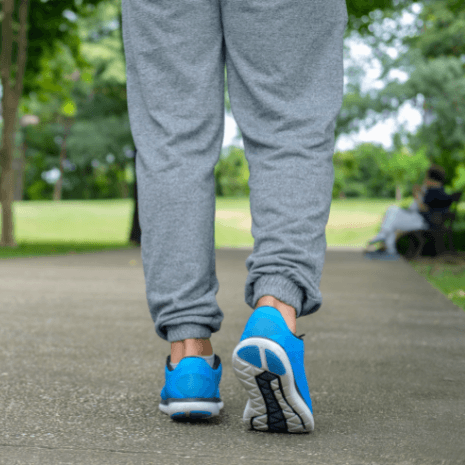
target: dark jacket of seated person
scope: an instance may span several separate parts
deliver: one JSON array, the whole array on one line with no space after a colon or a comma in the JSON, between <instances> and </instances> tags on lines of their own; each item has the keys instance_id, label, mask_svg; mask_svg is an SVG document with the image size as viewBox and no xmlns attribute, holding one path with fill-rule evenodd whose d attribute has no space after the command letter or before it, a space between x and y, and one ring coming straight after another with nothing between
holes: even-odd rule
<instances>
[{"instance_id":1,"label":"dark jacket of seated person","mask_svg":"<svg viewBox=\"0 0 465 465\"><path fill-rule=\"evenodd\" d=\"M432 229L436 227L431 221L432 215L436 212L446 213L450 206L452 202L452 197L445 192L443 186L439 187L429 188L426 192L423 199L423 203L429 207L429 210L425 212L420 211L420 213L425 219L429 225Z\"/></svg>"}]
</instances>

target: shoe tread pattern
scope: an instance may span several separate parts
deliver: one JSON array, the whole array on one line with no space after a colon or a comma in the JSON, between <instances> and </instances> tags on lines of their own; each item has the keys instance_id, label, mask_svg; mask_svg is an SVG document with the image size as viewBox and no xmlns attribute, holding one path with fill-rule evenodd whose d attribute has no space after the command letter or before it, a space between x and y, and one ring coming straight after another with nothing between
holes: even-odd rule
<instances>
[{"instance_id":1,"label":"shoe tread pattern","mask_svg":"<svg viewBox=\"0 0 465 465\"><path fill-rule=\"evenodd\" d=\"M239 356L234 357L233 367L238 378L246 390L249 398L244 414L243 420L249 424L252 429L260 431L298 433L309 432L303 419L292 405L291 392L290 387L285 384L291 379L287 375L280 376L267 370L263 367L259 368L246 360L244 360Z\"/></svg>"}]
</instances>

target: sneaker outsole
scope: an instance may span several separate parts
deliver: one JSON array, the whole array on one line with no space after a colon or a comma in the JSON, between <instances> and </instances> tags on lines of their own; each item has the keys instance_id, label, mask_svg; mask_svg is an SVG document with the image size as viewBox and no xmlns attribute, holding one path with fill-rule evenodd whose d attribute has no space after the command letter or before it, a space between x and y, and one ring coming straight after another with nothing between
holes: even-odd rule
<instances>
[{"instance_id":1,"label":"sneaker outsole","mask_svg":"<svg viewBox=\"0 0 465 465\"><path fill-rule=\"evenodd\" d=\"M233 351L232 362L234 371L237 377L246 390L249 398L243 416L243 421L253 429L260 431L298 433L308 433L314 430L314 422L312 412L298 391L290 361L283 347L270 339L259 337L250 337L240 342Z\"/></svg>"},{"instance_id":2,"label":"sneaker outsole","mask_svg":"<svg viewBox=\"0 0 465 465\"><path fill-rule=\"evenodd\" d=\"M224 406L224 402L210 402L201 400L184 402L176 400L166 404L160 403L159 406L160 411L170 416L171 419L176 420L183 420L187 418L196 419L205 419L217 416L219 416L221 410Z\"/></svg>"}]
</instances>

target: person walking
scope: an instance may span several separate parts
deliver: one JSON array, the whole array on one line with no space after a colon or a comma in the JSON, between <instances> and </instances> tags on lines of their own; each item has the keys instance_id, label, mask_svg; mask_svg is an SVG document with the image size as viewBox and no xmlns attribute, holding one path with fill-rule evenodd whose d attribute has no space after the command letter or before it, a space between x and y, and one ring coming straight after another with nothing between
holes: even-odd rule
<instances>
[{"instance_id":1,"label":"person walking","mask_svg":"<svg viewBox=\"0 0 465 465\"><path fill-rule=\"evenodd\" d=\"M343 98L343 37L348 18L345 0L122 0L123 37L126 59L128 111L132 135L137 149L137 174L142 256L148 304L157 335L171 344L159 408L173 419L216 417L224 406L219 389L223 366L210 341L211 334L220 330L223 314L216 301L219 284L216 276L214 230L215 208L214 168L219 159L224 135L225 65L232 112L242 133L250 174L249 183L254 249L246 261L245 303L253 310L232 356L234 371L249 396L242 419L254 430L284 432L311 432L315 425L304 363L304 341L296 335L296 319L310 315L319 309L323 301L319 288L326 248L325 227L328 221L334 177L333 162L335 126Z\"/></svg>"}]
</instances>

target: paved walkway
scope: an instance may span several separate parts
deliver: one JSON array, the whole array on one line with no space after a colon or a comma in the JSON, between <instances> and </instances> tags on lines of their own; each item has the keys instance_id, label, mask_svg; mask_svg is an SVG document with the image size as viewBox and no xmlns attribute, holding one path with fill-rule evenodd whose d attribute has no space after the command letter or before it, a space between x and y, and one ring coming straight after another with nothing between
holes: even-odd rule
<instances>
[{"instance_id":1,"label":"paved walkway","mask_svg":"<svg viewBox=\"0 0 465 465\"><path fill-rule=\"evenodd\" d=\"M465 464L465 312L452 304L404 262L377 262L365 260L360 252L328 250L321 286L324 302L320 312L298 321L298 333L305 333L306 365L314 405L316 429L311 435L281 435L249 431L240 419L247 396L231 370L231 354L251 310L244 302L245 262L249 250L217 250L217 270L220 287L218 301L225 314L222 330L212 336L212 342L224 365L221 393L225 406L219 418L199 424L175 423L158 410L159 394L164 382L164 364L170 346L155 335L147 307L140 256L137 250L59 257L0 260L0 464L204 464L292 464Z\"/></svg>"}]
</instances>

